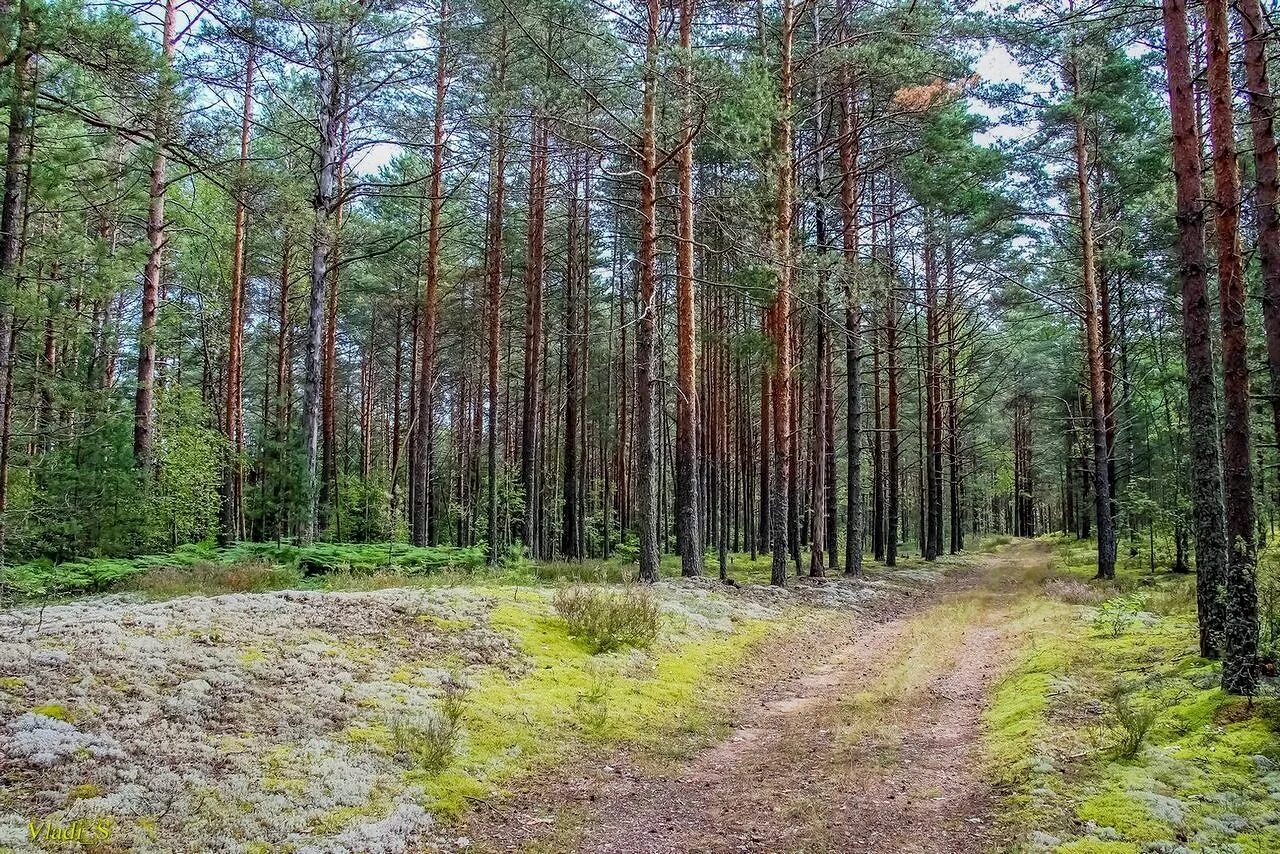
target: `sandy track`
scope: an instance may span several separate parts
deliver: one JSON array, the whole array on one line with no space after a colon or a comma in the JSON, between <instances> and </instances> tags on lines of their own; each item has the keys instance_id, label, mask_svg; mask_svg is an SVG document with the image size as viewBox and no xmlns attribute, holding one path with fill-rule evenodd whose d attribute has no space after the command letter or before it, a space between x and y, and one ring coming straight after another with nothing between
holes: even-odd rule
<instances>
[{"instance_id":1,"label":"sandy track","mask_svg":"<svg viewBox=\"0 0 1280 854\"><path fill-rule=\"evenodd\" d=\"M654 772L622 755L594 760L502 803L487 806L477 817L471 832L483 851L574 850L596 854L639 854L643 852L778 852L786 851L977 852L998 847L993 818L997 798L981 771L981 718L991 687L1002 672L1002 650L1014 641L1002 618L1004 601L1017 590L984 585L988 593L939 659L940 663L911 701L895 706L876 730L850 740L840 729L851 713L848 698L872 690L914 642L913 627L963 597L1001 568L1043 559L1035 546L1021 545L982 562L977 571L918 600L904 613L881 616L881 623L863 619L799 633L755 662L746 699L738 708L729 737L676 768Z\"/></svg>"}]
</instances>

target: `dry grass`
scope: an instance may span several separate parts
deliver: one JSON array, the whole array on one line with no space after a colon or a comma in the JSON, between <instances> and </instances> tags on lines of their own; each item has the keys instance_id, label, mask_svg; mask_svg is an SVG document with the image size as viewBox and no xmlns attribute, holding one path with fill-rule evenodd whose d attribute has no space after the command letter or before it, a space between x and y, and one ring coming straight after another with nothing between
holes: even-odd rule
<instances>
[{"instance_id":1,"label":"dry grass","mask_svg":"<svg viewBox=\"0 0 1280 854\"><path fill-rule=\"evenodd\" d=\"M1048 579L1044 584L1044 592L1050 597L1068 604L1079 605L1096 605L1109 598L1110 592L1103 588L1072 577L1056 577Z\"/></svg>"},{"instance_id":2,"label":"dry grass","mask_svg":"<svg viewBox=\"0 0 1280 854\"><path fill-rule=\"evenodd\" d=\"M226 593L251 593L282 589L296 585L301 578L295 570L280 567L264 561L249 561L227 564L206 561L183 567L157 568L130 578L125 585L126 589L163 599L187 595L214 595Z\"/></svg>"},{"instance_id":3,"label":"dry grass","mask_svg":"<svg viewBox=\"0 0 1280 854\"><path fill-rule=\"evenodd\" d=\"M647 587L631 586L617 592L586 585L573 585L557 590L553 602L555 609L566 623L571 635L589 644L596 653L607 652L626 646L647 648L657 637L660 619L660 610L653 594Z\"/></svg>"}]
</instances>

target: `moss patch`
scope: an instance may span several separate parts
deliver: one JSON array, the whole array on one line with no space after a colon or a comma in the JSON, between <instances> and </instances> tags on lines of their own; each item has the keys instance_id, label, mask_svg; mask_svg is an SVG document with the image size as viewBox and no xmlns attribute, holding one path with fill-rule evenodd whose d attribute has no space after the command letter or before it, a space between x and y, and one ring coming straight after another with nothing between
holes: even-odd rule
<instances>
[{"instance_id":1,"label":"moss patch","mask_svg":"<svg viewBox=\"0 0 1280 854\"><path fill-rule=\"evenodd\" d=\"M48 703L37 707L32 710L35 714L42 715L46 717L70 723L75 723L75 716L64 706L56 703Z\"/></svg>"},{"instance_id":2,"label":"moss patch","mask_svg":"<svg viewBox=\"0 0 1280 854\"><path fill-rule=\"evenodd\" d=\"M707 633L677 641L664 638L647 654L632 651L592 656L580 642L572 637L542 596L525 594L499 604L489 615L491 626L509 636L529 660L529 671L516 678L492 669L475 681L465 707L463 744L454 763L439 773L408 772L406 781L420 787L435 811L452 816L462 811L469 800L484 796L513 775L567 755L579 744L627 744L653 750L698 738L714 729L713 705L728 689L715 675L739 662L747 650L770 630L770 620L737 621L733 634Z\"/></svg>"},{"instance_id":3,"label":"moss patch","mask_svg":"<svg viewBox=\"0 0 1280 854\"><path fill-rule=\"evenodd\" d=\"M985 720L993 776L1008 788L1010 822L1027 840L1036 829L1062 841L1054 850L1087 854L1140 851L1158 843L1181 844L1194 850L1217 849L1234 842L1241 851L1275 850L1280 834L1280 707L1274 699L1258 699L1252 706L1220 692L1218 664L1199 659L1193 599L1183 594L1193 579L1164 572L1153 573L1132 558L1119 564L1116 582L1087 582L1107 597L1128 596L1138 603L1135 619L1118 633L1095 622L1096 608L1053 601L1055 632L1038 635L1015 671L998 687ZM1113 698L1122 694L1130 705L1156 709L1155 719L1132 758L1122 760L1114 747L1127 730ZM1085 581L1094 570L1092 544L1053 537L1057 577Z\"/></svg>"}]
</instances>

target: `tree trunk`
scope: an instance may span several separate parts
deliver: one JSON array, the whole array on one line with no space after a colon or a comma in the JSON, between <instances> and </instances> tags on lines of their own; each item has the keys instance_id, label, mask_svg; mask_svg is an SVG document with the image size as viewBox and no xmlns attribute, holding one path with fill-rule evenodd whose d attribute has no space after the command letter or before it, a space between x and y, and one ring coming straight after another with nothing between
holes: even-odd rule
<instances>
[{"instance_id":1,"label":"tree trunk","mask_svg":"<svg viewBox=\"0 0 1280 854\"><path fill-rule=\"evenodd\" d=\"M657 487L654 376L657 326L656 285L657 237L657 185L659 174L656 137L657 129L656 101L657 97L658 32L660 24L660 8L658 0L647 0L646 50L643 87L643 122L640 157L640 204L641 230L637 288L639 300L639 323L636 339L636 431L637 443L636 474L638 497L636 518L639 543L639 578L647 582L657 581L659 573L658 531L659 497Z\"/></svg>"},{"instance_id":2,"label":"tree trunk","mask_svg":"<svg viewBox=\"0 0 1280 854\"><path fill-rule=\"evenodd\" d=\"M161 291L161 280L166 240L165 219L165 196L167 188L167 158L165 148L170 131L167 114L173 97L172 65L175 51L176 27L176 0L166 0L162 37L161 90L156 114L155 147L149 174L149 203L146 229L149 249L143 274L141 309L139 325L139 347L134 425L134 459L139 469L149 472L153 463L156 363L156 324Z\"/></svg>"},{"instance_id":3,"label":"tree trunk","mask_svg":"<svg viewBox=\"0 0 1280 854\"><path fill-rule=\"evenodd\" d=\"M562 470L562 524L560 549L565 558L581 560L579 521L579 441L581 396L580 392L581 374L580 352L588 330L579 327L580 313L578 307L579 289L585 290L585 283L579 281L583 272L580 263L578 193L579 181L576 162L570 166L566 251L567 259L565 285L564 316L565 335L563 348L565 353L564 456ZM590 295L583 295L584 302Z\"/></svg>"},{"instance_id":4,"label":"tree trunk","mask_svg":"<svg viewBox=\"0 0 1280 854\"><path fill-rule=\"evenodd\" d=\"M1185 0L1162 0L1166 50L1166 62L1173 131L1173 165L1176 184L1182 314L1188 400L1188 424L1190 436L1190 488L1195 549L1197 604L1201 656L1208 658L1219 657L1223 617L1220 589L1226 577L1226 542L1217 404L1211 336L1211 312L1207 296L1200 142L1196 125L1189 55Z\"/></svg>"},{"instance_id":5,"label":"tree trunk","mask_svg":"<svg viewBox=\"0 0 1280 854\"><path fill-rule=\"evenodd\" d=\"M1114 579L1116 551L1108 472L1108 438L1105 382L1095 258L1095 249L1089 181L1089 156L1086 145L1083 106L1079 71L1074 53L1071 59L1071 83L1077 112L1074 117L1074 151L1077 182L1084 293L1083 319L1086 336L1086 355L1089 379L1091 421L1094 447L1093 483L1097 532L1097 578Z\"/></svg>"},{"instance_id":6,"label":"tree trunk","mask_svg":"<svg viewBox=\"0 0 1280 854\"><path fill-rule=\"evenodd\" d=\"M19 6L16 46L10 57L13 67L10 97L3 198L0 208L0 277L13 280L12 288L16 292L26 211L29 150L34 118L35 96L35 55L33 51L35 24L26 1ZM0 558L4 557L6 541L4 516L8 503L8 460L13 407L12 402L16 347L19 327L14 292L6 292L0 300Z\"/></svg>"},{"instance_id":7,"label":"tree trunk","mask_svg":"<svg viewBox=\"0 0 1280 854\"><path fill-rule=\"evenodd\" d=\"M497 447L501 329L501 298L503 271L503 244L506 137L507 124L504 117L500 116L493 121L490 143L489 195L488 224L486 240L486 296L488 427L486 452L488 476L487 491L487 559L490 566L497 565L499 557L499 525L497 485L499 476L499 459ZM496 76L500 87L505 79L506 30L504 25L501 36L500 57Z\"/></svg>"},{"instance_id":8,"label":"tree trunk","mask_svg":"<svg viewBox=\"0 0 1280 854\"><path fill-rule=\"evenodd\" d=\"M1268 35L1259 0L1238 0L1235 5L1242 29L1245 76L1248 99L1256 183L1255 207L1258 233L1257 246L1262 273L1262 301L1267 348L1274 433L1280 443L1280 210L1277 205L1280 188L1276 138L1273 124L1274 98L1268 76L1266 48Z\"/></svg>"},{"instance_id":9,"label":"tree trunk","mask_svg":"<svg viewBox=\"0 0 1280 854\"><path fill-rule=\"evenodd\" d=\"M226 391L224 405L224 432L228 445L229 462L225 475L223 503L222 535L227 541L243 538L242 498L244 481L242 463L244 448L242 438L243 409L242 344L244 322L247 213L246 188L248 158L253 106L253 79L255 71L255 48L251 43L246 49L245 69L238 168L233 231L229 303L229 325Z\"/></svg>"},{"instance_id":10,"label":"tree trunk","mask_svg":"<svg viewBox=\"0 0 1280 854\"><path fill-rule=\"evenodd\" d=\"M425 288L420 308L416 405L414 452L414 473L415 485L410 522L413 545L426 546L432 543L432 525L434 473L433 469L435 354L438 342L440 258L442 233L443 181L445 150L445 106L448 82L448 58L446 32L450 10L447 2L442 4L439 22L432 141L432 155L428 194L427 251L425 261Z\"/></svg>"},{"instance_id":11,"label":"tree trunk","mask_svg":"<svg viewBox=\"0 0 1280 854\"><path fill-rule=\"evenodd\" d=\"M956 554L963 550L963 525L961 513L962 496L961 469L959 455L959 401L957 393L957 304L955 278L955 257L951 239L949 234L945 246L946 281L945 316L947 327L946 367L947 375L947 392L946 407L947 429L947 451L949 466L950 539L949 548L950 554Z\"/></svg>"},{"instance_id":12,"label":"tree trunk","mask_svg":"<svg viewBox=\"0 0 1280 854\"><path fill-rule=\"evenodd\" d=\"M1228 693L1251 694L1256 690L1256 663L1258 624L1255 572L1255 516L1250 447L1248 354L1246 337L1244 275L1238 229L1240 197L1235 142L1226 0L1206 0L1205 6L1210 125L1213 160L1224 400L1223 463L1228 559L1226 571L1222 687Z\"/></svg>"},{"instance_id":13,"label":"tree trunk","mask_svg":"<svg viewBox=\"0 0 1280 854\"><path fill-rule=\"evenodd\" d=\"M539 425L542 355L545 222L546 188L548 161L546 119L535 113L532 120L529 189L529 207L525 270L526 312L524 335L524 359L521 455L521 485L524 507L520 528L521 539L531 556L536 556L538 543L537 532Z\"/></svg>"},{"instance_id":14,"label":"tree trunk","mask_svg":"<svg viewBox=\"0 0 1280 854\"><path fill-rule=\"evenodd\" d=\"M863 505L861 465L863 439L860 379L861 317L861 295L858 288L857 174L859 150L858 146L856 106L848 69L841 71L841 121L840 130L842 246L845 264L846 387L847 511L845 529L845 575L861 576L863 557Z\"/></svg>"},{"instance_id":15,"label":"tree trunk","mask_svg":"<svg viewBox=\"0 0 1280 854\"><path fill-rule=\"evenodd\" d=\"M886 473L887 489L884 564L891 567L896 565L901 509L899 467L899 407L897 349L897 337L899 317L896 290L896 278L893 265L893 242L891 236L886 264L887 273L885 346L886 352L886 430L887 434L886 451ZM891 210L890 225L892 229L893 214Z\"/></svg>"},{"instance_id":16,"label":"tree trunk","mask_svg":"<svg viewBox=\"0 0 1280 854\"><path fill-rule=\"evenodd\" d=\"M698 450L697 444L698 414L695 355L696 320L695 315L694 258L693 140L695 130L693 123L691 33L695 7L695 0L680 0L679 34L682 60L679 74L683 91L680 148L677 159L678 209L676 271L677 357L675 487L675 510L677 521L677 542L681 557L681 571L683 576L696 576L702 574L703 554L699 517L697 480Z\"/></svg>"},{"instance_id":17,"label":"tree trunk","mask_svg":"<svg viewBox=\"0 0 1280 854\"><path fill-rule=\"evenodd\" d=\"M772 559L771 584L782 587L786 584L788 548L788 489L791 473L790 435L791 423L791 388L790 295L791 264L790 239L792 209L791 192L792 156L791 143L792 75L791 53L794 24L792 0L782 0L780 64L780 116L774 142L777 187L774 245L777 268L777 292L770 308L770 337L773 344L772 379L773 455L770 488L770 523Z\"/></svg>"}]
</instances>

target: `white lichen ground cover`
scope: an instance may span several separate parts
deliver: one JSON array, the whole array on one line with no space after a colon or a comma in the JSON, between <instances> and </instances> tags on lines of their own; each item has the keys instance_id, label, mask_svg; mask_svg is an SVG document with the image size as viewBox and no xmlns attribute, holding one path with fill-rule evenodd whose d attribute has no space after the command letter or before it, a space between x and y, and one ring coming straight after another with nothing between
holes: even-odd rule
<instances>
[{"instance_id":1,"label":"white lichen ground cover","mask_svg":"<svg viewBox=\"0 0 1280 854\"><path fill-rule=\"evenodd\" d=\"M39 850L45 843L32 840L32 822L62 828L108 820L111 834L96 850L364 852L466 847L437 817L540 759L554 758L562 740L626 731L704 693L716 670L793 612L798 601L853 608L923 580L907 574L868 584L830 583L798 595L751 587L736 592L703 580L656 585L664 614L662 635L653 650L592 657L567 634L549 606L550 590L523 588L390 589L373 592L290 591L144 601L118 596L6 611L0 619L0 850ZM444 774L416 770L392 744L396 722L436 715L445 681L458 677L472 688L455 765Z\"/></svg>"}]
</instances>

